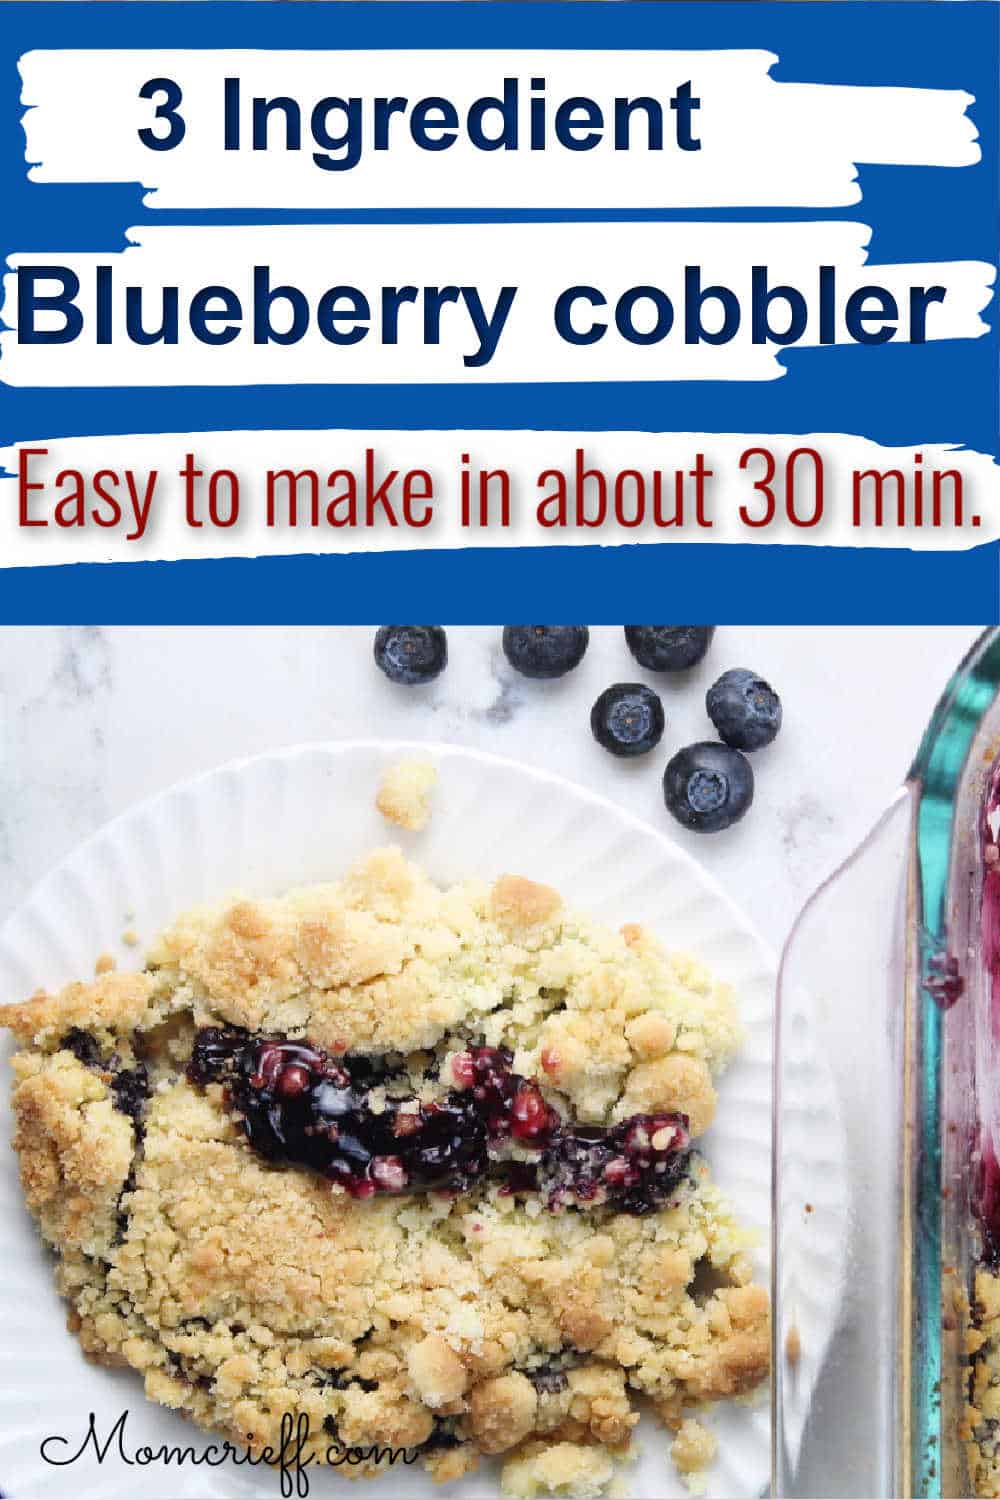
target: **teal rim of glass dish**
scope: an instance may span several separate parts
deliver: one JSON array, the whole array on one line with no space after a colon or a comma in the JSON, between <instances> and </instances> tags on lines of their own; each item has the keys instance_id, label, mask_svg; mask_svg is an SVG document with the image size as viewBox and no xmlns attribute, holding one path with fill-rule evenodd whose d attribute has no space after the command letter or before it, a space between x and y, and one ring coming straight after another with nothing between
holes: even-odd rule
<instances>
[{"instance_id":1,"label":"teal rim of glass dish","mask_svg":"<svg viewBox=\"0 0 1000 1500\"><path fill-rule=\"evenodd\" d=\"M940 1210L941 1158L941 1011L926 986L930 959L947 947L947 896L957 797L969 752L982 721L1000 690L1000 631L991 628L980 637L952 677L940 699L917 752L907 780L920 787L915 832L922 932L919 948L920 978L918 1001L923 1051L917 1104L922 1147L918 1161L916 1189L917 1217L913 1237L913 1303L915 1311L914 1369L911 1375L911 1494L922 1498L942 1495L942 1454L941 1387L942 1373L941 1320L942 1252Z\"/></svg>"}]
</instances>

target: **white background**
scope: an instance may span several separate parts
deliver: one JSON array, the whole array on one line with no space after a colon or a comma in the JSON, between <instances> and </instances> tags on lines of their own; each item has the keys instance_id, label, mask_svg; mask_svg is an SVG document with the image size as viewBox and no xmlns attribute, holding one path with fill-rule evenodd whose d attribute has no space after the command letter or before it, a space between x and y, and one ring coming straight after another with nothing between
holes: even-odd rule
<instances>
[{"instance_id":1,"label":"white background","mask_svg":"<svg viewBox=\"0 0 1000 1500\"><path fill-rule=\"evenodd\" d=\"M0 916L5 916L32 882L76 843L130 803L222 761L295 741L373 735L450 740L522 759L594 788L677 837L716 876L774 946L781 943L803 898L851 851L904 776L938 694L975 633L971 628L825 628L720 626L708 658L683 685L639 671L617 627L596 627L581 668L558 683L532 683L512 673L499 652L499 627L452 627L449 667L435 685L414 690L390 685L373 666L371 628L7 628L0 633ZM742 824L722 835L685 834L664 811L659 785L663 767L673 749L712 733L704 711L704 690L723 669L743 665L764 673L784 697L785 726L774 746L756 754L757 800ZM603 687L620 680L658 682L669 724L660 749L634 764L616 761L597 746L589 732L589 708Z\"/></svg>"}]
</instances>

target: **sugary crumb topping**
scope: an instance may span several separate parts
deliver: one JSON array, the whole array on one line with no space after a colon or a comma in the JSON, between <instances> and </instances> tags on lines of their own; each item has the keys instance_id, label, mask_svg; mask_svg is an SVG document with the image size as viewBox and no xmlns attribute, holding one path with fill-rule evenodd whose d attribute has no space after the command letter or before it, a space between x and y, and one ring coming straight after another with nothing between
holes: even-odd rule
<instances>
[{"instance_id":1,"label":"sugary crumb topping","mask_svg":"<svg viewBox=\"0 0 1000 1500\"><path fill-rule=\"evenodd\" d=\"M376 805L382 816L392 823L409 831L420 831L427 826L431 813L431 794L439 776L435 767L430 761L406 760L390 766L383 774L376 797Z\"/></svg>"},{"instance_id":2,"label":"sugary crumb topping","mask_svg":"<svg viewBox=\"0 0 1000 1500\"><path fill-rule=\"evenodd\" d=\"M684 1474L690 1474L707 1468L714 1460L717 1450L717 1442L713 1433L697 1420L690 1418L683 1421L671 1446L671 1455L678 1470Z\"/></svg>"},{"instance_id":3,"label":"sugary crumb topping","mask_svg":"<svg viewBox=\"0 0 1000 1500\"><path fill-rule=\"evenodd\" d=\"M360 1199L318 1174L255 1150L230 1074L190 1073L196 1037L205 1027L247 1036L248 1058L279 1082L286 1104L306 1088L331 1088L323 1128L335 1123L338 1093L362 1093L366 1115L406 1139L458 1090L499 1087L475 1059L502 1057L499 1079L520 1078L532 1110L514 1093L505 1148L513 1162L539 1159L532 1123L556 1111L576 1157L630 1132L633 1117L681 1116L695 1137L712 1121L716 1077L741 1039L731 995L695 959L666 951L641 928L614 933L567 909L556 892L515 875L440 889L395 849L376 851L335 884L303 888L276 900L240 899L182 916L153 944L143 973L110 972L0 1010L22 1048L13 1058L16 1139L26 1200L57 1260L71 1327L91 1358L140 1370L149 1396L254 1450L278 1444L282 1415L305 1416L318 1462L343 1449L383 1449L350 1472L379 1473L387 1447L417 1452L437 1481L461 1479L486 1455L501 1455L506 1493L596 1495L607 1489L645 1399L671 1429L680 1468L704 1450L709 1434L688 1418L700 1405L748 1392L767 1378L769 1301L750 1273L751 1235L736 1222L696 1152L666 1196L619 1212L613 1197L543 1203L538 1192L485 1174L460 1191L412 1191L379 1159L388 1190ZM329 1083L317 1075L317 1048L328 1058Z\"/></svg>"}]
</instances>

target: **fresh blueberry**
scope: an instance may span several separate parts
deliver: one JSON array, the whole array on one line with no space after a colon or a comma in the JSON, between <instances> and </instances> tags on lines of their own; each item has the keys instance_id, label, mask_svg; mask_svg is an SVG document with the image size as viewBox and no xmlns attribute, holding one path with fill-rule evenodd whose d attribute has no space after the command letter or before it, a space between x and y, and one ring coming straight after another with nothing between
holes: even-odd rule
<instances>
[{"instance_id":1,"label":"fresh blueberry","mask_svg":"<svg viewBox=\"0 0 1000 1500\"><path fill-rule=\"evenodd\" d=\"M632 625L624 627L627 644L634 657L647 670L659 672L675 672L689 669L701 661L710 646L715 630L715 626Z\"/></svg>"},{"instance_id":2,"label":"fresh blueberry","mask_svg":"<svg viewBox=\"0 0 1000 1500\"><path fill-rule=\"evenodd\" d=\"M747 669L733 669L724 673L710 688L706 696L707 712L719 736L726 744L744 751L752 751L761 748L774 740L782 725L782 704L777 694L766 681Z\"/></svg>"},{"instance_id":3,"label":"fresh blueberry","mask_svg":"<svg viewBox=\"0 0 1000 1500\"><path fill-rule=\"evenodd\" d=\"M664 713L659 696L644 684L620 683L609 687L598 697L591 711L591 728L597 742L612 754L621 757L634 757L647 753L660 741L665 725Z\"/></svg>"},{"instance_id":4,"label":"fresh blueberry","mask_svg":"<svg viewBox=\"0 0 1000 1500\"><path fill-rule=\"evenodd\" d=\"M418 685L431 681L443 671L447 662L447 639L443 627L430 625L386 625L379 627L375 637L374 654L376 663L391 681L405 685Z\"/></svg>"},{"instance_id":5,"label":"fresh blueberry","mask_svg":"<svg viewBox=\"0 0 1000 1500\"><path fill-rule=\"evenodd\" d=\"M750 807L754 792L754 778L750 763L738 749L713 742L700 742L677 751L668 764L662 782L666 807L679 822L689 829L706 832L720 831L739 821Z\"/></svg>"},{"instance_id":6,"label":"fresh blueberry","mask_svg":"<svg viewBox=\"0 0 1000 1500\"><path fill-rule=\"evenodd\" d=\"M583 658L589 643L589 630L587 626L508 625L504 627L502 639L503 650L510 664L523 675L535 679L554 679L564 675L576 667Z\"/></svg>"}]
</instances>

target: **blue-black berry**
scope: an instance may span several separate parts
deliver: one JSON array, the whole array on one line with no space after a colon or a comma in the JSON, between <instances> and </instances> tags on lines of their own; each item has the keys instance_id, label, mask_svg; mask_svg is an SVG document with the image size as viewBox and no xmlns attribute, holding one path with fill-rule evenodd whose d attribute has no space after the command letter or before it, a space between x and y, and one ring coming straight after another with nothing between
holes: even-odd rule
<instances>
[{"instance_id":1,"label":"blue-black berry","mask_svg":"<svg viewBox=\"0 0 1000 1500\"><path fill-rule=\"evenodd\" d=\"M585 654L589 641L589 629L585 626L508 625L504 627L502 639L503 650L510 664L524 676L537 679L551 679L561 677L577 666Z\"/></svg>"},{"instance_id":2,"label":"blue-black berry","mask_svg":"<svg viewBox=\"0 0 1000 1500\"><path fill-rule=\"evenodd\" d=\"M706 696L707 712L720 737L726 744L744 751L756 750L772 742L782 726L782 706L779 696L768 683L751 671L744 669L733 669L724 673L710 688Z\"/></svg>"},{"instance_id":3,"label":"blue-black berry","mask_svg":"<svg viewBox=\"0 0 1000 1500\"><path fill-rule=\"evenodd\" d=\"M660 741L665 725L664 713L659 696L644 684L620 683L608 687L596 700L591 713L591 728L597 742L612 754L622 757L634 757L647 753Z\"/></svg>"},{"instance_id":4,"label":"blue-black berry","mask_svg":"<svg viewBox=\"0 0 1000 1500\"><path fill-rule=\"evenodd\" d=\"M728 828L742 818L753 802L754 778L750 763L738 749L713 742L700 742L678 751L667 765L663 780L665 806L682 825L695 831L712 832Z\"/></svg>"},{"instance_id":5,"label":"blue-black berry","mask_svg":"<svg viewBox=\"0 0 1000 1500\"><path fill-rule=\"evenodd\" d=\"M377 630L374 643L374 655L376 663L389 679L397 684L416 685L431 681L443 671L447 662L447 639L443 627L430 625L384 625Z\"/></svg>"},{"instance_id":6,"label":"blue-black berry","mask_svg":"<svg viewBox=\"0 0 1000 1500\"><path fill-rule=\"evenodd\" d=\"M647 670L659 672L673 672L687 670L701 661L710 645L716 629L712 626L631 625L624 627L627 644L635 659Z\"/></svg>"}]
</instances>

